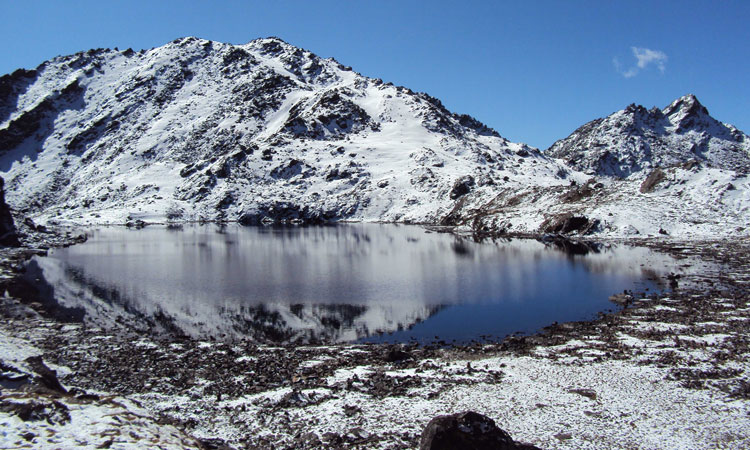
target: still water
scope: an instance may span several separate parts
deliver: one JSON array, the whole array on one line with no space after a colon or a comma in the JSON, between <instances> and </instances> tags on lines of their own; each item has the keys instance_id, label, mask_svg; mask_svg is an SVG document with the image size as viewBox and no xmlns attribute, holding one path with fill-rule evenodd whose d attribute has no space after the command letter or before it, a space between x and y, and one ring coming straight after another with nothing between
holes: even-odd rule
<instances>
[{"instance_id":1,"label":"still water","mask_svg":"<svg viewBox=\"0 0 750 450\"><path fill-rule=\"evenodd\" d=\"M552 323L593 318L597 312L615 308L608 296L626 290L658 289L653 279L675 268L676 261L646 249L626 246L602 247L587 254L571 254L550 244L530 240L478 243L449 234L431 232L416 226L368 224L346 224L337 226L276 228L205 225L192 225L177 229L154 226L135 231L117 227L91 230L88 242L30 260L26 277L32 287L60 317L103 328L123 326L147 332L179 334L199 339L231 340L248 338L261 342L431 342L437 340L467 342L476 339L497 339L516 332L530 333Z\"/></svg>"}]
</instances>

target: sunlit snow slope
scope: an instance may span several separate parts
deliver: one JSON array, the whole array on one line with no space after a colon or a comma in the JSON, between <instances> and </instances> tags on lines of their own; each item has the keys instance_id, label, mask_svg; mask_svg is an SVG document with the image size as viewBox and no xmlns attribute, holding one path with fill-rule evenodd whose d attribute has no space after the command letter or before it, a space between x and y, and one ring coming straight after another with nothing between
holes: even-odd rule
<instances>
[{"instance_id":1,"label":"sunlit snow slope","mask_svg":"<svg viewBox=\"0 0 750 450\"><path fill-rule=\"evenodd\" d=\"M624 235L725 236L750 233L750 138L732 126L714 120L693 95L684 96L663 109L632 106L586 124L544 152L509 141L471 117L450 112L435 97L362 76L332 59L324 59L272 37L241 46L184 37L161 47L142 51L100 49L52 59L31 70L22 69L0 78L0 175L6 180L7 200L17 216L31 216L36 222L117 223L136 221L236 220L249 224L267 222L386 221L443 224L480 232Z\"/></svg>"},{"instance_id":2,"label":"sunlit snow slope","mask_svg":"<svg viewBox=\"0 0 750 450\"><path fill-rule=\"evenodd\" d=\"M448 112L437 99L360 75L330 59L323 59L272 37L236 46L187 37L147 51L94 50L47 61L33 71L18 71L2 78L0 118L0 174L7 179L8 199L13 207L39 219L59 219L77 222L123 222L129 219L160 220L242 220L251 224L263 219L320 221L345 219L415 222L436 222L464 192L489 190L505 176L556 180L557 163L550 163L533 148L509 142L473 118ZM517 163L519 153L527 156Z\"/></svg>"}]
</instances>

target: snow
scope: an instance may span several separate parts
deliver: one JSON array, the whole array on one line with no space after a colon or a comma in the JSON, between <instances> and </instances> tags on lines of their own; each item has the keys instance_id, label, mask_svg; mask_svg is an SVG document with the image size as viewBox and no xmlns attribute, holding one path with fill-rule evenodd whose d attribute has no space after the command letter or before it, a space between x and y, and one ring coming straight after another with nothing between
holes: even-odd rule
<instances>
[{"instance_id":1,"label":"snow","mask_svg":"<svg viewBox=\"0 0 750 450\"><path fill-rule=\"evenodd\" d=\"M433 98L369 78L274 38L260 39L239 46L185 37L155 49L131 54L110 50L91 51L52 59L37 68L37 80L19 94L16 108L0 127L1 134L16 120L34 120L29 112L46 97L53 104L39 123L39 131L0 158L0 175L5 177L8 203L42 223L101 224L140 219L149 222L204 220L236 220L244 216L281 220L326 217L336 220L438 223L459 203L459 222L471 223L478 211L486 229L535 234L550 216L568 213L581 214L600 221L601 236L658 236L661 229L673 237L722 236L750 232L750 181L747 177L749 139L734 127L715 121L693 96L685 96L661 111L632 106L586 125L544 153L523 144L510 142L498 135L465 126ZM604 185L596 196L576 202L559 201L574 180L579 187L591 179ZM653 193L641 194L638 190L650 167L667 167L670 175ZM470 174L477 181L473 191L458 200L449 196L455 180ZM301 172L279 177L273 173L296 160ZM75 80L83 88L79 94L59 94ZM620 164L597 166L604 151ZM704 162L690 169L680 166L692 157Z\"/></svg>"},{"instance_id":2,"label":"snow","mask_svg":"<svg viewBox=\"0 0 750 450\"><path fill-rule=\"evenodd\" d=\"M157 423L146 411L125 398L110 397L94 402L80 402L70 398L62 398L54 400L58 404L62 404L69 415L69 419L23 421L17 416L0 411L0 448L24 448L47 449L72 448L91 449L102 448L137 449L147 447L156 447L164 449L203 448L198 442L184 434L173 426ZM53 401L43 396L20 394L13 397L3 397L9 402L15 404L29 404Z\"/></svg>"}]
</instances>

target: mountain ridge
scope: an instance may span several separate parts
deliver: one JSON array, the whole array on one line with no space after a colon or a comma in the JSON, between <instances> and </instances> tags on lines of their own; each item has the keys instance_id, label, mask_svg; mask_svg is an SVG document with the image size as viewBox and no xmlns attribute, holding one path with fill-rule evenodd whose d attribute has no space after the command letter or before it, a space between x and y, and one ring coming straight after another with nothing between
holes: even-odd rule
<instances>
[{"instance_id":1,"label":"mountain ridge","mask_svg":"<svg viewBox=\"0 0 750 450\"><path fill-rule=\"evenodd\" d=\"M588 173L624 177L640 171L686 163L693 160L717 167L747 173L750 168L750 138L732 125L720 122L713 118L693 94L687 94L675 100L663 109L654 108L648 109L640 105L632 104L603 118L593 120L580 127L567 137L557 141L544 152L548 155L565 160L566 164ZM613 148L619 151L613 155Z\"/></svg>"},{"instance_id":2,"label":"mountain ridge","mask_svg":"<svg viewBox=\"0 0 750 450\"><path fill-rule=\"evenodd\" d=\"M710 227L683 226L698 233L715 232L728 216L745 225L749 200L746 194L749 138L734 127L715 121L693 95L685 95L661 110L632 105L609 116L589 122L543 152L525 144L512 142L471 116L450 112L438 98L361 75L332 58L324 58L275 38L260 38L238 46L185 36L149 50L95 49L49 60L32 70L20 69L0 79L0 175L5 178L9 204L19 213L43 222L76 224L193 221L238 221L249 224L282 222L315 223L342 220L442 224L492 232L538 233L558 229L549 225L564 216L587 215L590 226L573 232L621 235L633 227L652 233L670 224L665 212L639 219L637 227L624 218L612 221L591 199L636 210L647 202L669 204L689 199L689 207L719 201L718 211L699 219ZM624 205L613 187L625 179L628 190L636 192L646 176L658 167L670 171L673 177ZM727 194L711 185L734 186L736 192ZM580 195L601 184L598 195Z\"/></svg>"}]
</instances>

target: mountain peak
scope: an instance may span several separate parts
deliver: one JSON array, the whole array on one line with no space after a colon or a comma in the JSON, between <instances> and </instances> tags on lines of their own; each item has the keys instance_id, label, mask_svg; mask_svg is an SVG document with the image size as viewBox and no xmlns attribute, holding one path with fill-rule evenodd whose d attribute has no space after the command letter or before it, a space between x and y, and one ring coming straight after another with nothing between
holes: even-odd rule
<instances>
[{"instance_id":1,"label":"mountain peak","mask_svg":"<svg viewBox=\"0 0 750 450\"><path fill-rule=\"evenodd\" d=\"M29 213L45 213L75 203L82 214L107 214L107 221L121 221L133 212L141 217L199 217L255 223L267 217L283 220L327 221L340 218L428 222L452 207L455 199L451 197L457 179L465 175L476 181L471 189L482 190L520 172L532 172L555 181L559 167L542 160L536 152L508 141L474 119L448 111L437 99L357 74L352 69L271 36L236 45L184 36L152 50L134 53L104 52L95 58L78 55L49 60L42 71L0 79L0 155L10 199ZM46 170L58 171L64 190L47 189L53 173ZM41 181L26 193L22 181L32 174ZM131 180L132 168L137 167L145 182ZM37 149L31 158L23 158L29 145ZM116 185L117 194L97 195ZM39 92L47 95L40 103Z\"/></svg>"},{"instance_id":2,"label":"mountain peak","mask_svg":"<svg viewBox=\"0 0 750 450\"><path fill-rule=\"evenodd\" d=\"M675 100L663 110L664 115L670 117L679 117L679 123L683 119L689 116L709 116L709 112L700 102L694 94L687 94Z\"/></svg>"},{"instance_id":3,"label":"mountain peak","mask_svg":"<svg viewBox=\"0 0 750 450\"><path fill-rule=\"evenodd\" d=\"M693 94L688 94L677 99L662 110L655 108L648 110L641 106L633 104L605 118L595 120L581 127L568 137L557 142L545 153L556 158L561 158L578 170L586 172L627 177L634 173L655 168L672 166L692 160L706 161L711 166L747 172L750 167L750 159L744 133L732 127L722 124L710 116L708 111Z\"/></svg>"},{"instance_id":4,"label":"mountain peak","mask_svg":"<svg viewBox=\"0 0 750 450\"><path fill-rule=\"evenodd\" d=\"M290 44L284 40L276 36L267 36L269 37L262 38L258 38L251 41L251 43L256 42L262 43L265 42L275 42L281 44L292 45Z\"/></svg>"}]
</instances>

